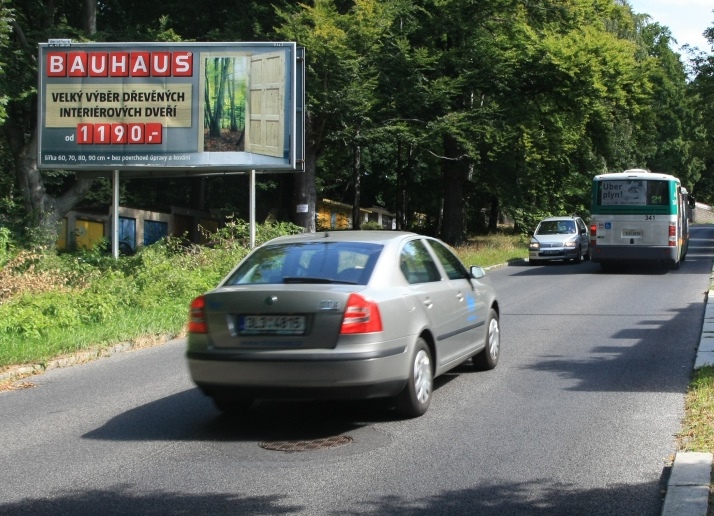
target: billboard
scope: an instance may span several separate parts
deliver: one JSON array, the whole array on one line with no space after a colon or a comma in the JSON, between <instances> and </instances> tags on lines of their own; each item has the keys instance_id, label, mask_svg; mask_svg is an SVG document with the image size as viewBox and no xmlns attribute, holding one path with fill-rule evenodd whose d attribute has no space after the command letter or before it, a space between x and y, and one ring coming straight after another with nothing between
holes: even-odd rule
<instances>
[{"instance_id":1,"label":"billboard","mask_svg":"<svg viewBox=\"0 0 714 516\"><path fill-rule=\"evenodd\" d=\"M303 50L288 42L266 43L73 43L69 40L52 40L39 46L38 167L85 171L120 170L155 176L156 172L202 174L252 170L269 171L302 171L304 155L304 67Z\"/></svg>"}]
</instances>

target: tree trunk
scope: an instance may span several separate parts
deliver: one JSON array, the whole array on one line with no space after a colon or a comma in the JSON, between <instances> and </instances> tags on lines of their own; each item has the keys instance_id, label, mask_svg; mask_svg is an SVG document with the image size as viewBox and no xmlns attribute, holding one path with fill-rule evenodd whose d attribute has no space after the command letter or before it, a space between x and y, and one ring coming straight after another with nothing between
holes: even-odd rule
<instances>
[{"instance_id":1,"label":"tree trunk","mask_svg":"<svg viewBox=\"0 0 714 516\"><path fill-rule=\"evenodd\" d=\"M456 159L458 152L457 142L451 136L444 136L444 144L445 158L442 163L442 173L444 182L443 213L440 235L443 240L453 246L463 243L465 230L463 207L464 187L467 171L465 165Z\"/></svg>"},{"instance_id":2,"label":"tree trunk","mask_svg":"<svg viewBox=\"0 0 714 516\"><path fill-rule=\"evenodd\" d=\"M96 34L96 22L97 4L97 0L84 0L84 6L83 27L86 34L91 36Z\"/></svg>"},{"instance_id":3,"label":"tree trunk","mask_svg":"<svg viewBox=\"0 0 714 516\"><path fill-rule=\"evenodd\" d=\"M311 146L307 144L306 149L304 172L297 172L295 176L295 199L296 209L295 223L304 228L306 233L314 233L316 230L316 196L315 177L316 155L310 150Z\"/></svg>"},{"instance_id":4,"label":"tree trunk","mask_svg":"<svg viewBox=\"0 0 714 516\"><path fill-rule=\"evenodd\" d=\"M361 187L360 167L361 165L361 145L355 144L353 151L353 171L354 199L352 209L353 229L357 230L361 229L362 221L360 217Z\"/></svg>"},{"instance_id":5,"label":"tree trunk","mask_svg":"<svg viewBox=\"0 0 714 516\"><path fill-rule=\"evenodd\" d=\"M396 152L397 156L396 167L396 198L395 203L396 209L395 217L396 215L396 229L400 230L405 227L404 215L405 213L405 201L406 193L403 184L403 177L402 150L401 152L402 143L401 139L398 138Z\"/></svg>"},{"instance_id":6,"label":"tree trunk","mask_svg":"<svg viewBox=\"0 0 714 516\"><path fill-rule=\"evenodd\" d=\"M35 229L36 233L30 235L33 242L40 245L48 247L54 246L58 235L58 224L62 219L78 202L82 200L91 187L93 179L77 179L70 188L59 197L53 197L47 194L42 176L37 166L37 133L35 129L28 142L23 146L10 145L14 160L17 183L23 195L24 205L28 226ZM7 127L6 135L13 128Z\"/></svg>"},{"instance_id":7,"label":"tree trunk","mask_svg":"<svg viewBox=\"0 0 714 516\"><path fill-rule=\"evenodd\" d=\"M318 146L317 139L311 131L311 118L308 112L305 119L306 133L304 171L295 173L295 198L296 212L294 220L296 224L304 228L306 233L314 233L316 230L316 187L315 183L316 165L320 150Z\"/></svg>"},{"instance_id":8,"label":"tree trunk","mask_svg":"<svg viewBox=\"0 0 714 516\"><path fill-rule=\"evenodd\" d=\"M496 196L492 196L491 201L490 211L488 225L488 230L491 234L497 232L498 228L499 202L499 200Z\"/></svg>"}]
</instances>

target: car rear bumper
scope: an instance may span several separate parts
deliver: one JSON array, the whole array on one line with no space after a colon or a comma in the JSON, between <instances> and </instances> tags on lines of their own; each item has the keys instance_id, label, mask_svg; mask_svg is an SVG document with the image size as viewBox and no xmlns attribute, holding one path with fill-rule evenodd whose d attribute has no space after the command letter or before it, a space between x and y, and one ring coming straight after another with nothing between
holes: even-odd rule
<instances>
[{"instance_id":1,"label":"car rear bumper","mask_svg":"<svg viewBox=\"0 0 714 516\"><path fill-rule=\"evenodd\" d=\"M409 374L409 359L406 345L383 350L341 353L305 350L301 352L273 352L209 351L199 352L190 350L187 354L189 372L194 383L206 394L228 396L239 398L305 398L336 399L381 397L395 395L403 389Z\"/></svg>"}]
</instances>

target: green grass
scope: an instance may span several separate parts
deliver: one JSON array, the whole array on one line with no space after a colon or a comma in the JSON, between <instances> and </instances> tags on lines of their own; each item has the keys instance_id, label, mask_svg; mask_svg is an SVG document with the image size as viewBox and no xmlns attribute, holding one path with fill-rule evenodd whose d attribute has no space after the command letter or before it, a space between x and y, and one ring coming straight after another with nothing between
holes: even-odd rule
<instances>
[{"instance_id":1,"label":"green grass","mask_svg":"<svg viewBox=\"0 0 714 516\"><path fill-rule=\"evenodd\" d=\"M187 306L182 303L181 306L169 305L151 310L139 309L128 309L116 314L104 323L90 323L76 326L69 331L65 328L51 328L32 335L0 335L0 365L7 366L29 364L43 364L58 357L92 349L107 347L123 342L141 342L151 337L161 336L163 340L181 335L187 318Z\"/></svg>"},{"instance_id":2,"label":"green grass","mask_svg":"<svg viewBox=\"0 0 714 516\"><path fill-rule=\"evenodd\" d=\"M682 429L678 435L681 451L714 452L714 367L706 366L694 371L693 377L686 396L685 407L685 416L682 423Z\"/></svg>"},{"instance_id":3,"label":"green grass","mask_svg":"<svg viewBox=\"0 0 714 516\"><path fill-rule=\"evenodd\" d=\"M456 253L467 266L474 265L478 265L485 267L501 264L524 259L528 257L528 240L522 236L518 236L502 234L471 237L467 243L455 249Z\"/></svg>"}]
</instances>

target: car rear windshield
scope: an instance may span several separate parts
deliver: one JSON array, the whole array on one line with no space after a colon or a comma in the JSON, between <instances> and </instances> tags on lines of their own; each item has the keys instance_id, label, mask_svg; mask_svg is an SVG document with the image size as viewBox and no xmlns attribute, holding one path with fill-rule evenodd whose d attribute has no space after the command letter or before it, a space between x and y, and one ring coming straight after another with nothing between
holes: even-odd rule
<instances>
[{"instance_id":1,"label":"car rear windshield","mask_svg":"<svg viewBox=\"0 0 714 516\"><path fill-rule=\"evenodd\" d=\"M339 283L363 285L367 284L383 246L378 244L357 242L309 242L307 243L289 243L263 246L255 251L226 281L224 285L284 283Z\"/></svg>"}]
</instances>

